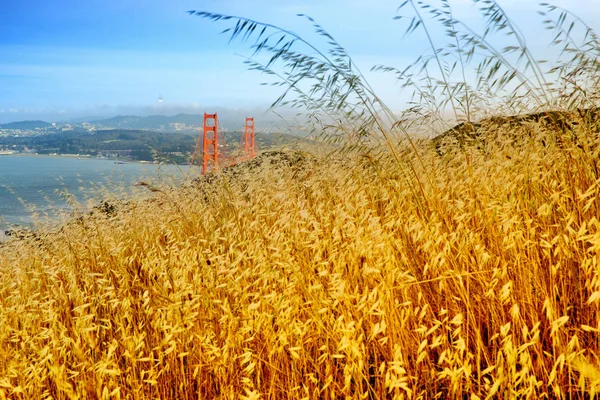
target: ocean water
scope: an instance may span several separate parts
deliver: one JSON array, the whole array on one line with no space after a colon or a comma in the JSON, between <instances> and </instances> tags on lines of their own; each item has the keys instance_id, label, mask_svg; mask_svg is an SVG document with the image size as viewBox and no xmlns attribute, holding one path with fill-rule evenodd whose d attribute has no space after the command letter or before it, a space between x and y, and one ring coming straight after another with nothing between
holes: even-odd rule
<instances>
[{"instance_id":1,"label":"ocean water","mask_svg":"<svg viewBox=\"0 0 600 400\"><path fill-rule=\"evenodd\" d=\"M95 199L101 199L108 193L119 196L128 196L141 189L136 184L141 181L149 181L155 184L177 184L183 181L185 175L199 174L197 170L190 171L188 166L161 165L134 163L117 164L112 160L70 157L48 156L23 156L1 155L0 160L0 240L4 239L4 231L16 226L33 227L39 221L51 221L59 218L72 208L73 199L80 204L86 204Z\"/></svg>"}]
</instances>

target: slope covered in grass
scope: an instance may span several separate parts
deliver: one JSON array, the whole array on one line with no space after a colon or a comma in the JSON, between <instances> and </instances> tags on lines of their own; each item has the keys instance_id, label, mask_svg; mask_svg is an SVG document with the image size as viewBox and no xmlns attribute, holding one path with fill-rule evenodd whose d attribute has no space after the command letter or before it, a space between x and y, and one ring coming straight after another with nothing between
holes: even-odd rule
<instances>
[{"instance_id":1,"label":"slope covered in grass","mask_svg":"<svg viewBox=\"0 0 600 400\"><path fill-rule=\"evenodd\" d=\"M351 152L338 156L290 157L295 162L264 162L179 188L154 188L154 198L123 205L116 214L95 213L38 239L12 241L0 250L0 398L344 398L413 398L549 396L592 395L600 379L597 359L600 297L599 140L580 125L572 136L546 130L545 126L523 128L520 142L512 139L520 132L495 130L483 148L468 147L440 157L430 143L417 143L418 154L400 146L397 151L403 161L395 163L387 153Z\"/></svg>"}]
</instances>

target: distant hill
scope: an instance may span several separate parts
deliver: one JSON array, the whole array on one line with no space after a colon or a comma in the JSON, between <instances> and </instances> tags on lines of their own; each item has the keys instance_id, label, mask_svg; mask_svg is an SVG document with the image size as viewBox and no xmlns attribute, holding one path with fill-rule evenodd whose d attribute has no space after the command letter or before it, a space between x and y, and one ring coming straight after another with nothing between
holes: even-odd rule
<instances>
[{"instance_id":1,"label":"distant hill","mask_svg":"<svg viewBox=\"0 0 600 400\"><path fill-rule=\"evenodd\" d=\"M83 117L74 118L67 120L61 121L57 121L57 124L63 125L64 124L80 124L80 123L103 119L106 117L98 116L85 116Z\"/></svg>"},{"instance_id":2,"label":"distant hill","mask_svg":"<svg viewBox=\"0 0 600 400\"><path fill-rule=\"evenodd\" d=\"M38 154L88 154L94 156L107 156L116 155L125 156L132 159L150 161L163 159L174 162L186 162L189 158L188 154L194 149L196 139L193 135L177 134L140 130L130 130L116 129L114 130L102 130L91 133L77 130L60 132L50 135L26 136L10 136L4 135L0 136L0 147L4 146L18 150L22 150L26 147L35 149Z\"/></svg>"},{"instance_id":3,"label":"distant hill","mask_svg":"<svg viewBox=\"0 0 600 400\"><path fill-rule=\"evenodd\" d=\"M33 148L38 154L88 154L94 156L100 156L110 154L124 154L131 159L151 161L156 160L166 160L170 162L188 163L196 145L197 135L183 133L179 134L146 130L108 129L92 132L77 130L64 131L49 135L25 136L18 136L0 135L0 147L9 147L21 151L27 148ZM275 134L265 135L257 133L255 141L259 152L277 145L291 145L305 139L285 134ZM241 150L242 132L228 132L219 135L219 142L222 146L220 150L223 154L229 154Z\"/></svg>"},{"instance_id":4,"label":"distant hill","mask_svg":"<svg viewBox=\"0 0 600 400\"><path fill-rule=\"evenodd\" d=\"M145 116L125 115L108 118L92 117L78 118L67 121L57 122L58 128L67 124L72 124L75 131L82 127L78 126L86 121L100 129L143 130L169 132L192 133L197 135L203 124L203 114L189 114L181 113L174 115L151 115ZM219 124L223 133L242 131L245 120L244 114L239 112L225 112L219 114ZM278 132L285 131L290 132L290 127L279 121L267 118L257 118L257 132ZM41 128L48 128L53 125L45 121L37 120L33 121L23 121L0 124L0 128L7 129L35 130ZM305 132L296 129L293 134L300 136L305 136ZM174 124L182 124L177 126Z\"/></svg>"},{"instance_id":5,"label":"distant hill","mask_svg":"<svg viewBox=\"0 0 600 400\"><path fill-rule=\"evenodd\" d=\"M433 141L439 154L444 153L444 148L457 144L461 146L467 141L471 141L476 140L480 142L484 142L491 139L490 132L496 132L498 127L503 127L508 130L518 132L515 128L525 126L529 123L535 123L548 128L553 131L562 132L572 131L575 126L582 124L597 134L600 130L600 108L590 108L588 109L579 109L568 111L547 111L527 114L506 116L494 116L475 123L465 122L461 123L433 138Z\"/></svg>"},{"instance_id":6,"label":"distant hill","mask_svg":"<svg viewBox=\"0 0 600 400\"><path fill-rule=\"evenodd\" d=\"M180 114L170 116L164 115L132 116L133 115L118 116L110 118L88 121L92 124L108 128L119 129L136 129L173 131L174 127L171 125L176 123L185 124L185 129L191 129L191 127L200 128L203 124L203 114ZM223 113L219 113L219 125L223 128L234 131L243 129L245 120L243 114ZM269 128L278 126L271 121L263 121L259 119L256 125L261 128Z\"/></svg>"},{"instance_id":7,"label":"distant hill","mask_svg":"<svg viewBox=\"0 0 600 400\"><path fill-rule=\"evenodd\" d=\"M41 128L47 128L53 126L49 123L44 121L38 120L34 120L30 121L21 121L3 124L0 125L0 128L5 129L16 129L29 130Z\"/></svg>"},{"instance_id":8,"label":"distant hill","mask_svg":"<svg viewBox=\"0 0 600 400\"><path fill-rule=\"evenodd\" d=\"M203 115L187 114L179 114L171 116L160 115L138 116L120 116L92 121L90 123L107 127L123 129L172 129L168 124L181 123L190 126L202 127L203 121ZM238 125L243 125L243 120L242 122Z\"/></svg>"}]
</instances>

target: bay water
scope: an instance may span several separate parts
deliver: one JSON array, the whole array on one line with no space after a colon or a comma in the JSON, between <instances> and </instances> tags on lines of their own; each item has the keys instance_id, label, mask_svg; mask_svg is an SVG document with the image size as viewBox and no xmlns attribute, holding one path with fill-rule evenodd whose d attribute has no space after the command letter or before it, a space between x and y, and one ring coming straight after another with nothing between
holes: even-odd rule
<instances>
[{"instance_id":1,"label":"bay water","mask_svg":"<svg viewBox=\"0 0 600 400\"><path fill-rule=\"evenodd\" d=\"M73 203L84 204L108 195L126 197L142 189L136 184L142 181L151 182L156 185L164 184L171 185L181 183L185 176L192 176L197 170L190 171L188 166L163 165L134 163L117 163L113 160L88 158L52 156L2 155L0 159L0 240L4 240L4 231L17 227L35 227L36 221L58 219L60 214L68 213Z\"/></svg>"}]
</instances>

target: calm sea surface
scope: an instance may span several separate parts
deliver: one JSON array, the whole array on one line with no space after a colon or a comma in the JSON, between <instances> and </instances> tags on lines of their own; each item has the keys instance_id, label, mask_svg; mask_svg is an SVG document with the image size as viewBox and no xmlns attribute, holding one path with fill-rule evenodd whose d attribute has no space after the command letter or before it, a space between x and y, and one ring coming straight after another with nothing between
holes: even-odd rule
<instances>
[{"instance_id":1,"label":"calm sea surface","mask_svg":"<svg viewBox=\"0 0 600 400\"><path fill-rule=\"evenodd\" d=\"M1 155L0 160L0 241L5 230L15 226L32 226L34 221L40 218L55 218L58 212L66 210L70 207L64 194L68 193L84 204L91 199L102 198L107 191L117 195L126 196L140 189L135 184L141 180L174 184L183 180L182 173L190 172L188 167L164 166L134 163L117 164L112 160L107 160L71 157L43 156L11 156Z\"/></svg>"}]
</instances>

